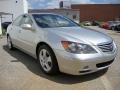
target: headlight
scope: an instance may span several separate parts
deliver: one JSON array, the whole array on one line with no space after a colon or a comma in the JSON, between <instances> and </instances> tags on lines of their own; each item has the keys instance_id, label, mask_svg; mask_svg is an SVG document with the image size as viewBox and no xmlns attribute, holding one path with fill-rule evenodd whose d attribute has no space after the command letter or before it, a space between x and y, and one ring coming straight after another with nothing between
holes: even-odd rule
<instances>
[{"instance_id":1,"label":"headlight","mask_svg":"<svg viewBox=\"0 0 120 90\"><path fill-rule=\"evenodd\" d=\"M62 43L61 41L62 45L67 52L78 54L86 54L97 53L91 46L86 44L78 43L67 41L62 41Z\"/></svg>"}]
</instances>

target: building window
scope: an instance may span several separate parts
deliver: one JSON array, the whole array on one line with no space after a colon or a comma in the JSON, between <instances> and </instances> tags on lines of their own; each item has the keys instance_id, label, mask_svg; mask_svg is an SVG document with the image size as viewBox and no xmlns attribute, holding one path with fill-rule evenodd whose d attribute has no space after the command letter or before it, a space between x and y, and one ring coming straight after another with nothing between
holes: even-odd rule
<instances>
[{"instance_id":1,"label":"building window","mask_svg":"<svg viewBox=\"0 0 120 90\"><path fill-rule=\"evenodd\" d=\"M69 13L69 12L67 12L66 14L68 17Z\"/></svg>"},{"instance_id":2,"label":"building window","mask_svg":"<svg viewBox=\"0 0 120 90\"><path fill-rule=\"evenodd\" d=\"M77 18L76 15L73 15L73 19L76 19Z\"/></svg>"}]
</instances>

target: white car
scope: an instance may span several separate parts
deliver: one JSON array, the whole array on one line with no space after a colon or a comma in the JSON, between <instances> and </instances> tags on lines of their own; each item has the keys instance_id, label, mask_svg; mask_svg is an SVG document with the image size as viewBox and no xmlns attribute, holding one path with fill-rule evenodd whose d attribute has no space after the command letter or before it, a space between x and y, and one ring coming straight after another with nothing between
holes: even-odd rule
<instances>
[{"instance_id":1,"label":"white car","mask_svg":"<svg viewBox=\"0 0 120 90\"><path fill-rule=\"evenodd\" d=\"M93 23L89 21L85 21L84 24L84 26L91 26L92 24Z\"/></svg>"},{"instance_id":2,"label":"white car","mask_svg":"<svg viewBox=\"0 0 120 90\"><path fill-rule=\"evenodd\" d=\"M65 17L60 15L47 13L36 14L32 13L34 14L25 14L20 16L8 27L7 32L7 41L9 49L17 48L25 52L30 55L39 60L41 69L44 73L49 74L56 74L60 71L66 73L74 75L82 75L98 71L109 67L114 60L116 56L117 50L116 46L112 38L102 33L95 31L83 28L71 20Z\"/></svg>"}]
</instances>

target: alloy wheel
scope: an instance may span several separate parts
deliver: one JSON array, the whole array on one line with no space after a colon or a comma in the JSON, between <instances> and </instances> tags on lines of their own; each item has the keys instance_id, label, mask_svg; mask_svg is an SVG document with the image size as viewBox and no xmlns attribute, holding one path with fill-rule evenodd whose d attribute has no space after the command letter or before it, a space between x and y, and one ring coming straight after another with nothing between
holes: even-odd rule
<instances>
[{"instance_id":1,"label":"alloy wheel","mask_svg":"<svg viewBox=\"0 0 120 90\"><path fill-rule=\"evenodd\" d=\"M49 53L46 49L41 49L40 53L39 54L40 63L44 71L49 72L52 68L52 61L51 57Z\"/></svg>"}]
</instances>

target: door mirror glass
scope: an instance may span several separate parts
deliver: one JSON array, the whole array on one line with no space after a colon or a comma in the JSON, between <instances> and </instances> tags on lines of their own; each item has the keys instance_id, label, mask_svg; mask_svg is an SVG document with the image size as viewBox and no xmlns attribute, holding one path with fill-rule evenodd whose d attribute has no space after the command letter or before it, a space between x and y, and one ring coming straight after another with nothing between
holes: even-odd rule
<instances>
[{"instance_id":1,"label":"door mirror glass","mask_svg":"<svg viewBox=\"0 0 120 90\"><path fill-rule=\"evenodd\" d=\"M33 30L32 27L32 25L28 24L22 24L21 27L26 30Z\"/></svg>"}]
</instances>

